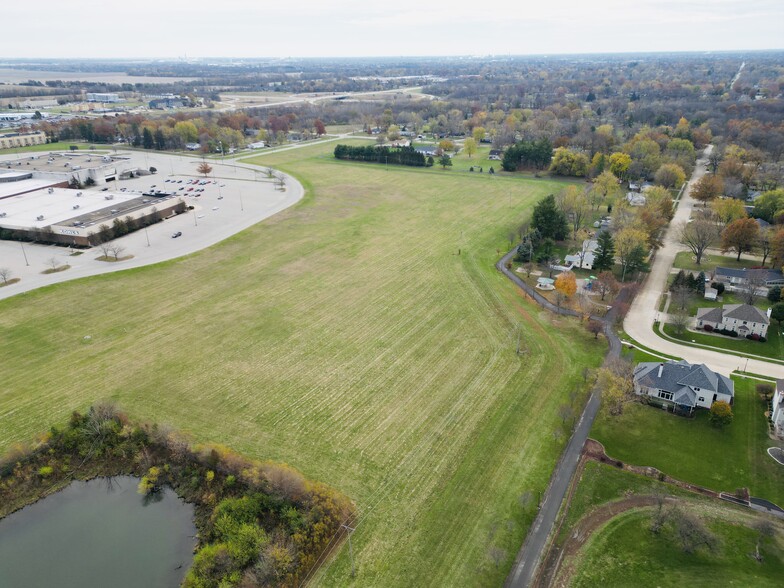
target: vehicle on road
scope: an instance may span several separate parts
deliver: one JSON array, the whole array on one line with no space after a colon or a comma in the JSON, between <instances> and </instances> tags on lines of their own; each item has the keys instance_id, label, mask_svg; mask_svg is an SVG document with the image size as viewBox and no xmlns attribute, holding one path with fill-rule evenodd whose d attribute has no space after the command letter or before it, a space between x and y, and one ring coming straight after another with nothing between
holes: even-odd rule
<instances>
[{"instance_id":1,"label":"vehicle on road","mask_svg":"<svg viewBox=\"0 0 784 588\"><path fill-rule=\"evenodd\" d=\"M181 236L182 234L182 232L180 231L178 231L172 234L172 238L177 238Z\"/></svg>"}]
</instances>

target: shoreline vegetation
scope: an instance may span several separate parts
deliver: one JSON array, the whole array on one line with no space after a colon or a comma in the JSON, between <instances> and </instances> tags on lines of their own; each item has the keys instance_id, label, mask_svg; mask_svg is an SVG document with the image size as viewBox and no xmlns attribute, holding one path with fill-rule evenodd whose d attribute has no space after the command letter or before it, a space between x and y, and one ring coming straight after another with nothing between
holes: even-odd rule
<instances>
[{"instance_id":1,"label":"shoreline vegetation","mask_svg":"<svg viewBox=\"0 0 784 588\"><path fill-rule=\"evenodd\" d=\"M297 586L321 563L328 550L335 547L341 524L354 515L354 505L348 498L322 483L308 480L288 465L248 460L223 446L193 445L168 427L150 423L133 422L112 404L99 402L84 414L73 412L66 426L54 426L29 447L16 446L0 460L0 520L18 510L63 489L73 481L120 475L133 475L141 478L138 491L151 501L162 487L169 486L184 500L194 505L198 542L192 565L182 585L188 588L215 586Z\"/></svg>"}]
</instances>

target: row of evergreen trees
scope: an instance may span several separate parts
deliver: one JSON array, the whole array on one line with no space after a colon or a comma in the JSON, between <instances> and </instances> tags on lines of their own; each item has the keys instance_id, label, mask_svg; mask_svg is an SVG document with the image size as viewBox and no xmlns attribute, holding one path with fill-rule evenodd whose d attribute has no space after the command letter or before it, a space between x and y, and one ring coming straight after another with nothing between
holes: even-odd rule
<instances>
[{"instance_id":1,"label":"row of evergreen trees","mask_svg":"<svg viewBox=\"0 0 784 588\"><path fill-rule=\"evenodd\" d=\"M334 157L338 159L371 162L387 164L421 167L427 167L432 166L434 162L432 157L426 157L422 153L418 152L412 147L406 147L392 148L385 146L375 146L371 145L361 146L353 146L340 144L335 147L334 153Z\"/></svg>"},{"instance_id":2,"label":"row of evergreen trees","mask_svg":"<svg viewBox=\"0 0 784 588\"><path fill-rule=\"evenodd\" d=\"M538 140L528 141L521 141L510 147L505 151L502 162L502 168L506 171L512 172L517 170L522 167L533 167L539 170L546 169L550 164L553 154L553 146L549 139L543 138Z\"/></svg>"}]
</instances>

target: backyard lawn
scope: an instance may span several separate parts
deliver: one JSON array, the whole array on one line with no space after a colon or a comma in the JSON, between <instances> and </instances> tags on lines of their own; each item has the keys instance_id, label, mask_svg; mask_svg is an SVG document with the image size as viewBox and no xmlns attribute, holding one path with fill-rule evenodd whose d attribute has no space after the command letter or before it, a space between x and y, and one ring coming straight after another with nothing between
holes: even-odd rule
<instances>
[{"instance_id":1,"label":"backyard lawn","mask_svg":"<svg viewBox=\"0 0 784 588\"><path fill-rule=\"evenodd\" d=\"M501 586L535 514L537 505L519 500L523 494L542 492L565 443L559 410L583 384L582 369L598 365L607 347L575 322L554 318L528 301L493 265L508 244L508 234L527 217L538 198L561 189L560 182L462 173L451 170L396 168L334 160L329 143L255 157L255 162L294 174L308 190L301 203L207 250L157 265L55 285L0 301L0 363L4 368L0 399L0 451L34 437L100 398L114 399L135 418L167 423L190 434L196 442L222 443L251 457L289 463L308 477L328 483L355 500L360 514L352 539L357 575L352 580L349 553L345 544L315 579L316 586ZM524 354L516 353L519 332Z\"/></svg>"},{"instance_id":2,"label":"backyard lawn","mask_svg":"<svg viewBox=\"0 0 784 588\"><path fill-rule=\"evenodd\" d=\"M742 255L740 261L736 261L736 256L726 256L707 253L703 255L700 266L694 260L694 255L689 251L682 251L676 254L673 266L677 269L684 269L698 272L703 270L709 278L717 266L739 269L751 268L759 266L761 260L753 259L746 256Z\"/></svg>"},{"instance_id":3,"label":"backyard lawn","mask_svg":"<svg viewBox=\"0 0 784 588\"><path fill-rule=\"evenodd\" d=\"M752 354L766 357L776 360L784 361L784 338L781 334L779 324L775 322L769 326L767 341L763 342L750 340L741 337L733 338L688 330L678 335L674 326L666 323L663 328L665 333L672 338L685 343L695 343L717 347L734 352Z\"/></svg>"},{"instance_id":4,"label":"backyard lawn","mask_svg":"<svg viewBox=\"0 0 784 588\"><path fill-rule=\"evenodd\" d=\"M780 586L784 572L784 533L779 522L776 536L763 541L760 551L764 559L761 563L752 558L759 534L753 527L755 519L726 507L688 501L680 504L679 509L699 518L717 540L717 547L712 551L702 547L690 554L682 549L676 532L671 522L657 535L650 531L652 508L630 510L613 518L590 538L572 563L577 567L570 586L577 587L618 586L654 587L710 586L753 586L757 588Z\"/></svg>"},{"instance_id":5,"label":"backyard lawn","mask_svg":"<svg viewBox=\"0 0 784 588\"><path fill-rule=\"evenodd\" d=\"M603 443L609 456L639 466L652 466L678 479L719 491L733 492L740 487L748 487L752 495L770 500L784 506L784 468L766 454L767 448L777 444L768 437L768 422L764 415L765 405L753 388L758 381L735 377L734 421L722 430L709 425L707 411L698 411L696 417L692 419L677 416L654 407L635 402L627 404L622 415L613 417L602 411L592 428L591 436Z\"/></svg>"}]
</instances>

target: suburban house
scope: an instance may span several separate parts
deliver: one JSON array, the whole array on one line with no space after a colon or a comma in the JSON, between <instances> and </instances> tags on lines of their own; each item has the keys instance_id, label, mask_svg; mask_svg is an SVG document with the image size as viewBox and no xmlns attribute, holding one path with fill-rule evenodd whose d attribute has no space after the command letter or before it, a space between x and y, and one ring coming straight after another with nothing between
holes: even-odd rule
<instances>
[{"instance_id":1,"label":"suburban house","mask_svg":"<svg viewBox=\"0 0 784 588\"><path fill-rule=\"evenodd\" d=\"M683 414L691 414L695 408L710 408L713 403L720 400L732 404L734 396L734 383L728 378L711 370L703 364L693 365L682 360L677 362L669 361L665 363L649 362L638 363L634 370L633 379L635 393L653 399L664 408Z\"/></svg>"},{"instance_id":2,"label":"suburban house","mask_svg":"<svg viewBox=\"0 0 784 588\"><path fill-rule=\"evenodd\" d=\"M779 270L766 269L762 270L737 269L722 267L716 267L714 273L714 280L730 285L742 287L748 283L749 271L762 271L766 272L764 276L764 287L780 286L784 286L784 274Z\"/></svg>"},{"instance_id":3,"label":"suburban house","mask_svg":"<svg viewBox=\"0 0 784 588\"><path fill-rule=\"evenodd\" d=\"M502 156L502 151L497 149L491 149L489 153L489 157L487 157L491 160L501 160Z\"/></svg>"},{"instance_id":4,"label":"suburban house","mask_svg":"<svg viewBox=\"0 0 784 588\"><path fill-rule=\"evenodd\" d=\"M774 427L774 433L779 437L784 438L784 380L777 380L772 405L771 419Z\"/></svg>"},{"instance_id":5,"label":"suburban house","mask_svg":"<svg viewBox=\"0 0 784 588\"><path fill-rule=\"evenodd\" d=\"M709 300L716 301L718 297L718 291L716 288L710 287L705 287L704 299Z\"/></svg>"},{"instance_id":6,"label":"suburban house","mask_svg":"<svg viewBox=\"0 0 784 588\"><path fill-rule=\"evenodd\" d=\"M592 269L598 247L598 240L584 240L581 249L578 253L571 255L566 255L564 259L565 263L584 269Z\"/></svg>"},{"instance_id":7,"label":"suburban house","mask_svg":"<svg viewBox=\"0 0 784 588\"><path fill-rule=\"evenodd\" d=\"M706 308L698 308L696 318L697 328L704 328L708 326L715 330L727 329L736 332L742 337L755 334L766 338L770 319L765 313L753 306L746 304L727 304L722 307Z\"/></svg>"}]
</instances>

